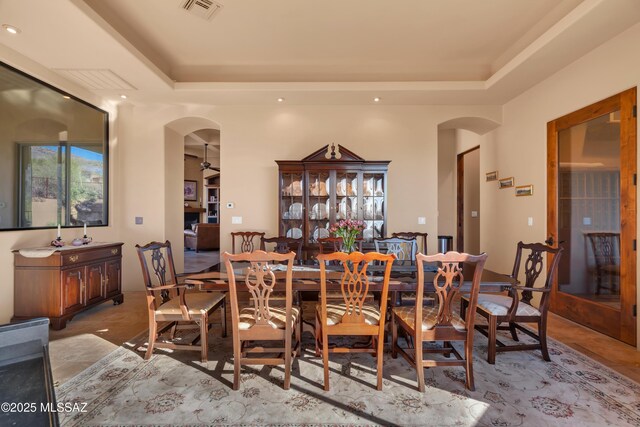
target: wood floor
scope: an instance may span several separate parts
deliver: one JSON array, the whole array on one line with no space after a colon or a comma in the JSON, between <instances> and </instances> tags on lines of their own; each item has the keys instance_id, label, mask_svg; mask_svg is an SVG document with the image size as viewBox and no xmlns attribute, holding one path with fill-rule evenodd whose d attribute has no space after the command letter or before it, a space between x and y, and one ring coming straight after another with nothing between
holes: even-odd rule
<instances>
[{"instance_id":1,"label":"wood floor","mask_svg":"<svg viewBox=\"0 0 640 427\"><path fill-rule=\"evenodd\" d=\"M146 332L148 325L145 292L126 292L124 304L117 306L106 303L77 316L68 324L66 329L59 331L50 331L50 353L54 380L61 383L76 375L124 343L136 341L141 344L146 342ZM640 383L640 353L635 348L587 328L550 313L549 318L549 336L575 349L630 378ZM498 354L496 363L500 363Z\"/></svg>"}]
</instances>

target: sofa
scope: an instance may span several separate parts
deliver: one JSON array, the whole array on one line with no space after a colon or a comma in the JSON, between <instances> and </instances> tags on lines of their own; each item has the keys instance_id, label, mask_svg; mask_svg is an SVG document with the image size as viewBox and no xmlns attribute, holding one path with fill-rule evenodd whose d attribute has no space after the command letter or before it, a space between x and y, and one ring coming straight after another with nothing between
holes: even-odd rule
<instances>
[{"instance_id":1,"label":"sofa","mask_svg":"<svg viewBox=\"0 0 640 427\"><path fill-rule=\"evenodd\" d=\"M218 250L220 246L220 224L198 223L191 229L184 229L184 243L185 249L191 249L197 252L201 250Z\"/></svg>"}]
</instances>

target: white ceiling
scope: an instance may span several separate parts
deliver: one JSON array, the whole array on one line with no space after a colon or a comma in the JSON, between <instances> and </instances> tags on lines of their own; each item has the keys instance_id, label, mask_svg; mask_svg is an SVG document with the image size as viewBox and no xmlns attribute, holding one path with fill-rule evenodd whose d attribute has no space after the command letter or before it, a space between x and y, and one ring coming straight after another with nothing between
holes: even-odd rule
<instances>
[{"instance_id":1,"label":"white ceiling","mask_svg":"<svg viewBox=\"0 0 640 427\"><path fill-rule=\"evenodd\" d=\"M116 100L123 91L129 95L128 102L169 102L219 104L273 104L278 96L293 104L370 104L376 95L386 104L500 104L515 96L636 23L640 21L640 0L425 0L323 0L219 0L224 6L210 22L181 10L182 0L0 0L0 22L17 26L23 31L18 36L0 33L0 48L17 52L70 79L68 70L109 70L133 88L125 90L113 88L91 89L95 94Z\"/></svg>"}]
</instances>

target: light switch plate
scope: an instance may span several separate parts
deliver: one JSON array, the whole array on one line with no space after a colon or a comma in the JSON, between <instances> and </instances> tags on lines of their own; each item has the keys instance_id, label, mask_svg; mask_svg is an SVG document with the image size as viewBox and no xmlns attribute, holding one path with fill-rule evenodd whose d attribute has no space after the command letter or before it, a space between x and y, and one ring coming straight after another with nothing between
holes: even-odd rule
<instances>
[{"instance_id":1,"label":"light switch plate","mask_svg":"<svg viewBox=\"0 0 640 427\"><path fill-rule=\"evenodd\" d=\"M419 225L423 225L426 224L426 217L418 217L418 223Z\"/></svg>"},{"instance_id":2,"label":"light switch plate","mask_svg":"<svg viewBox=\"0 0 640 427\"><path fill-rule=\"evenodd\" d=\"M138 225L142 225L143 223L143 217L135 217L135 224Z\"/></svg>"},{"instance_id":3,"label":"light switch plate","mask_svg":"<svg viewBox=\"0 0 640 427\"><path fill-rule=\"evenodd\" d=\"M533 217L528 217L528 221L527 222L528 226L533 226Z\"/></svg>"},{"instance_id":4,"label":"light switch plate","mask_svg":"<svg viewBox=\"0 0 640 427\"><path fill-rule=\"evenodd\" d=\"M588 226L590 226L592 223L592 221L590 217L583 217L583 225Z\"/></svg>"},{"instance_id":5,"label":"light switch plate","mask_svg":"<svg viewBox=\"0 0 640 427\"><path fill-rule=\"evenodd\" d=\"M232 224L242 224L242 217L240 216L233 216L232 219Z\"/></svg>"},{"instance_id":6,"label":"light switch plate","mask_svg":"<svg viewBox=\"0 0 640 427\"><path fill-rule=\"evenodd\" d=\"M471 217L476 218L478 217L478 211L471 211Z\"/></svg>"}]
</instances>

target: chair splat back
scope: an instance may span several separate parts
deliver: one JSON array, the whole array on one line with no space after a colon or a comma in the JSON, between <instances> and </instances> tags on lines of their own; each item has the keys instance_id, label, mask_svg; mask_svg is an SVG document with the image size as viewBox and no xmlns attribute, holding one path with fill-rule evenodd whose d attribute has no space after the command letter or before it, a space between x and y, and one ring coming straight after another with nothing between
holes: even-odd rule
<instances>
[{"instance_id":1,"label":"chair splat back","mask_svg":"<svg viewBox=\"0 0 640 427\"><path fill-rule=\"evenodd\" d=\"M273 245L273 252L282 254L286 254L293 251L296 255L296 259L301 265L303 256L302 252L303 248L303 238L274 237L270 238L261 237L260 242L261 250L267 251L267 244Z\"/></svg>"},{"instance_id":2,"label":"chair splat back","mask_svg":"<svg viewBox=\"0 0 640 427\"><path fill-rule=\"evenodd\" d=\"M268 325L271 318L271 314L269 308L269 298L273 290L276 283L276 277L268 262L253 261L247 269L245 273L245 284L251 295L255 310L255 325Z\"/></svg>"},{"instance_id":3,"label":"chair splat back","mask_svg":"<svg viewBox=\"0 0 640 427\"><path fill-rule=\"evenodd\" d=\"M162 243L155 241L143 246L136 245L138 255L143 273L143 277L148 296L154 296L156 291L153 288L177 284L177 279L173 259L171 245L169 241ZM161 293L162 302L166 302L171 297L175 296L176 290L162 290Z\"/></svg>"},{"instance_id":4,"label":"chair splat back","mask_svg":"<svg viewBox=\"0 0 640 427\"><path fill-rule=\"evenodd\" d=\"M265 234L264 232L231 232L232 240L232 252L236 254L236 238L240 238L240 243L238 247L240 253L252 252L259 249L264 250L261 243L260 244L260 239L264 238Z\"/></svg>"},{"instance_id":5,"label":"chair splat back","mask_svg":"<svg viewBox=\"0 0 640 427\"><path fill-rule=\"evenodd\" d=\"M407 239L392 237L393 238L374 239L376 253L378 252L396 255L396 262L399 264L413 265L414 263L417 252L417 243L416 239Z\"/></svg>"},{"instance_id":6,"label":"chair splat back","mask_svg":"<svg viewBox=\"0 0 640 427\"><path fill-rule=\"evenodd\" d=\"M550 289L552 284L553 275L557 265L556 257L560 250L538 243L533 243L527 244L519 241L517 248L512 277L518 280L523 250L528 250L529 252L524 264L524 287L529 288L534 288L537 281L544 268L544 254L554 255L554 260L548 273L545 283L538 288L545 289ZM521 293L520 301L530 305L533 298L533 291L525 288ZM550 296L546 293L542 295L541 306L546 306L546 301Z\"/></svg>"},{"instance_id":7,"label":"chair splat back","mask_svg":"<svg viewBox=\"0 0 640 427\"><path fill-rule=\"evenodd\" d=\"M418 247L418 251L424 254L428 253L427 248L427 243L428 233L418 232L396 232L392 233L392 237L396 237L406 239L416 239L416 241L421 241L422 243L421 247Z\"/></svg>"},{"instance_id":8,"label":"chair splat back","mask_svg":"<svg viewBox=\"0 0 640 427\"><path fill-rule=\"evenodd\" d=\"M438 306L437 321L434 326L452 326L452 309L454 301L464 281L461 265L457 262L444 262L439 266L433 282L438 300Z\"/></svg>"}]
</instances>

